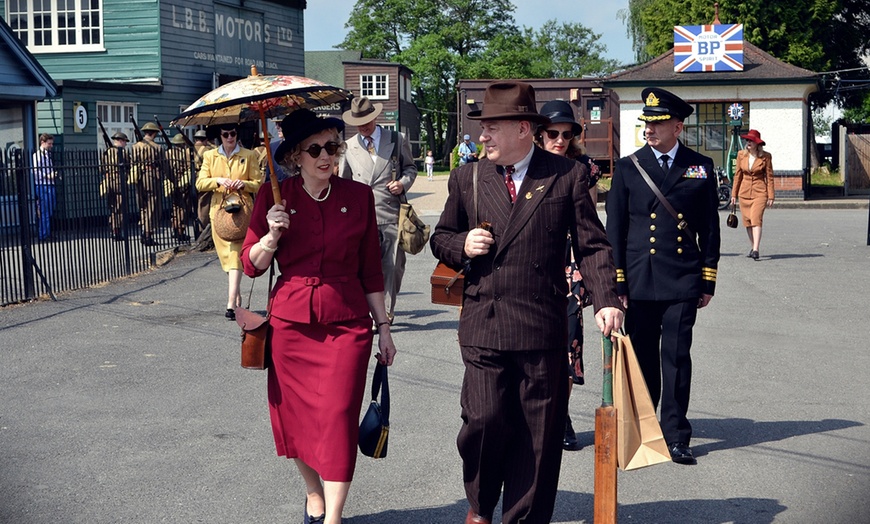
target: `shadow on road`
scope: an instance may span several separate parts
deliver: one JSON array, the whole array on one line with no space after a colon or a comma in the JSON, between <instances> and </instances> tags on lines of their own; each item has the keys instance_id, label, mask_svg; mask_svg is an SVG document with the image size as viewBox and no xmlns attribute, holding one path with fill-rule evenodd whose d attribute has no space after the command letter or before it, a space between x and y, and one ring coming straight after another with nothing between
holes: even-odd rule
<instances>
[{"instance_id":1,"label":"shadow on road","mask_svg":"<svg viewBox=\"0 0 870 524\"><path fill-rule=\"evenodd\" d=\"M618 506L618 519L647 524L673 524L677 514L681 524L702 524L721 523L744 524L768 524L773 522L776 515L788 509L775 500L763 498L731 498L720 500L709 500L703 499L650 502ZM469 505L464 499L447 506L388 511L345 519L348 524L369 524L420 523L434 524L463 522ZM557 495L556 507L551 523L592 523L594 498L592 494L561 491ZM496 522L500 514L500 507L496 509Z\"/></svg>"}]
</instances>

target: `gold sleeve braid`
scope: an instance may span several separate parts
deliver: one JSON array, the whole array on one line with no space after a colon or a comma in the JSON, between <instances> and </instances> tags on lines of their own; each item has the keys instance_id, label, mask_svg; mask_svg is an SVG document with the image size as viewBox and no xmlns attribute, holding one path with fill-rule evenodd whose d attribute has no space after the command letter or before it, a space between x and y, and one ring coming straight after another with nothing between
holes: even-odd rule
<instances>
[{"instance_id":1,"label":"gold sleeve braid","mask_svg":"<svg viewBox=\"0 0 870 524\"><path fill-rule=\"evenodd\" d=\"M716 282L717 278L717 269L704 267L702 270L702 279L707 281Z\"/></svg>"}]
</instances>

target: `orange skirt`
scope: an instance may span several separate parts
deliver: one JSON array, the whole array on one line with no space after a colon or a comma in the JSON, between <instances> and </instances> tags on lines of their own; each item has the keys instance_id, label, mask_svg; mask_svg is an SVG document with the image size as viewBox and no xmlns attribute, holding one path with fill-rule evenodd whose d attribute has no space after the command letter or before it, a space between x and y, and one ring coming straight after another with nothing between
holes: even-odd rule
<instances>
[{"instance_id":1,"label":"orange skirt","mask_svg":"<svg viewBox=\"0 0 870 524\"><path fill-rule=\"evenodd\" d=\"M741 198L739 201L744 227L762 226L764 212L766 208L767 201L766 197L757 197L759 198L745 199Z\"/></svg>"}]
</instances>

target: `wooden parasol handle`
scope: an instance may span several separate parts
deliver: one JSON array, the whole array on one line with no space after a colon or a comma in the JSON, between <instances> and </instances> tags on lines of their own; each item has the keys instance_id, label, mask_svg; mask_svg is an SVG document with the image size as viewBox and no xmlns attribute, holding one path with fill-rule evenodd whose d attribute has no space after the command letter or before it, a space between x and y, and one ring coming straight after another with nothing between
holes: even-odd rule
<instances>
[{"instance_id":1,"label":"wooden parasol handle","mask_svg":"<svg viewBox=\"0 0 870 524\"><path fill-rule=\"evenodd\" d=\"M258 103L258 109L260 114L264 139L268 165L270 170L270 180L273 197L275 204L281 204L282 201L277 173L271 151L271 146L268 140L269 135L267 121L264 109L262 105Z\"/></svg>"}]
</instances>

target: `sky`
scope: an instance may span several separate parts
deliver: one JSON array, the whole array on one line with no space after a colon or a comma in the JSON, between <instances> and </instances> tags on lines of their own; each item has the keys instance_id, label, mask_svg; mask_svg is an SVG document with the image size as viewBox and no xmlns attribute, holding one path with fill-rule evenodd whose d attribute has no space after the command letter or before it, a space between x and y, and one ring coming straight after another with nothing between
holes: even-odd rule
<instances>
[{"instance_id":1,"label":"sky","mask_svg":"<svg viewBox=\"0 0 870 524\"><path fill-rule=\"evenodd\" d=\"M514 0L515 9L514 18L518 26L524 26L538 29L546 20L555 19L561 22L580 23L601 35L600 43L607 47L605 58L615 59L626 64L635 63L630 41L626 34L626 27L617 16L618 10L627 8L629 0L600 0L596 2L589 0L549 0L542 2L535 0ZM305 49L309 51L320 50L330 50L344 39L346 32L344 26L357 0L308 0L304 15ZM589 6L595 5L594 9L583 9L577 6Z\"/></svg>"}]
</instances>

